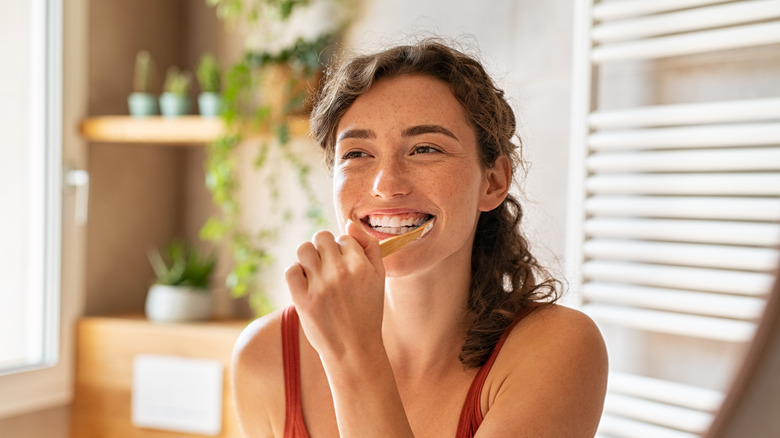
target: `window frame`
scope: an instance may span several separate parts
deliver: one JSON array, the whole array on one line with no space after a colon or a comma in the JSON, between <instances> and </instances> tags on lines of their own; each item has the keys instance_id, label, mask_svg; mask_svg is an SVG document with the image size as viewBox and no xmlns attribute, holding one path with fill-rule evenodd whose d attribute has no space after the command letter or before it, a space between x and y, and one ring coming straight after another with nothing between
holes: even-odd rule
<instances>
[{"instance_id":1,"label":"window frame","mask_svg":"<svg viewBox=\"0 0 780 438\"><path fill-rule=\"evenodd\" d=\"M32 348L39 353L39 359L23 365L0 370L0 418L69 403L72 392L71 365L62 361L61 277L62 205L62 129L63 107L62 103L63 77L62 59L63 21L62 0L31 0L30 5L30 58L31 78L29 138L33 163L31 181L35 181L33 188L39 195L36 199L44 199L43 204L30 206L30 212L39 213L42 209L46 212L31 223L32 237L28 240L30 265L44 266L43 272L30 269L28 284L43 291L34 301L40 323L35 326L35 336L41 340L41 346Z\"/></svg>"}]
</instances>

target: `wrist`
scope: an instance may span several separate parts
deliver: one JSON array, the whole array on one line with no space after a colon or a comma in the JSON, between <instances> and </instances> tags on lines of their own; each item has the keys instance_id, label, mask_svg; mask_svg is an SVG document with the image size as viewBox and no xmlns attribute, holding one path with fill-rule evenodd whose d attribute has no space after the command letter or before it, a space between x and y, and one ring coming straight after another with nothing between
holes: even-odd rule
<instances>
[{"instance_id":1,"label":"wrist","mask_svg":"<svg viewBox=\"0 0 780 438\"><path fill-rule=\"evenodd\" d=\"M380 340L365 346L349 348L335 354L320 354L320 358L331 385L342 383L348 385L361 385L380 376L390 377L394 379L388 356L383 344Z\"/></svg>"}]
</instances>

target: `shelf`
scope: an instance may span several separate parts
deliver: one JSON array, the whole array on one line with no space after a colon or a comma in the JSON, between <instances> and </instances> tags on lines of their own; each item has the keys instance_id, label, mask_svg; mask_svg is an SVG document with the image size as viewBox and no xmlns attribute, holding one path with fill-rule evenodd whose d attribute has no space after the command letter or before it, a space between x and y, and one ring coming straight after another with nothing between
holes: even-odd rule
<instances>
[{"instance_id":1,"label":"shelf","mask_svg":"<svg viewBox=\"0 0 780 438\"><path fill-rule=\"evenodd\" d=\"M183 116L172 118L167 118L160 116L137 118L129 116L97 116L84 119L79 128L82 135L86 140L96 142L121 143L160 144L184 146L201 146L216 139L222 132L225 127L221 118L206 118L199 116ZM290 137L304 137L308 135L309 126L306 117L290 117ZM257 136L268 135L268 132L262 133Z\"/></svg>"},{"instance_id":2,"label":"shelf","mask_svg":"<svg viewBox=\"0 0 780 438\"><path fill-rule=\"evenodd\" d=\"M219 136L223 129L223 121L218 118L205 118L198 116L185 116L174 118L165 118L161 116L138 118L127 116L100 116L85 119L81 124L80 131L83 137L89 141L102 142L143 143L190 144L202 144L210 142Z\"/></svg>"}]
</instances>

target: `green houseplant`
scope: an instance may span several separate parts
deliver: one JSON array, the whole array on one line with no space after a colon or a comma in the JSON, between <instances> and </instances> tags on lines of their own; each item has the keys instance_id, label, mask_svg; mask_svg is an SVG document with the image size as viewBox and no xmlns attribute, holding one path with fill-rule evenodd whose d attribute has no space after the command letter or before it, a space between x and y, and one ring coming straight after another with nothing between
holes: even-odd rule
<instances>
[{"instance_id":1,"label":"green houseplant","mask_svg":"<svg viewBox=\"0 0 780 438\"><path fill-rule=\"evenodd\" d=\"M174 117L189 114L190 106L188 93L192 79L192 74L188 71L180 71L177 67L173 66L167 70L163 93L160 97L160 107L162 115L166 117Z\"/></svg>"},{"instance_id":2,"label":"green houseplant","mask_svg":"<svg viewBox=\"0 0 780 438\"><path fill-rule=\"evenodd\" d=\"M310 165L291 149L289 118L293 116L305 117L310 93L316 89L328 53L348 21L343 20L312 38L299 37L281 48L250 49L226 71L223 96L225 104L223 116L226 128L223 135L207 147L206 183L219 210L201 229L201 237L207 240L224 242L229 246L234 260L225 283L235 298L247 297L254 312L261 315L273 309L259 278L276 260L272 248L280 234L288 234L288 224L295 222L293 204L307 203L303 215L316 229L329 226L310 179ZM259 142L254 167L255 172L265 175L265 184L258 188L265 191L267 196L257 196L270 204L263 209L276 217L267 221L278 224L264 224L258 229L250 229L242 224L243 209L238 194L241 183L237 168L236 155L249 130L272 133ZM237 21L252 29L284 28L296 11L324 0L206 0L227 23L235 25ZM292 169L305 200L289 196L289 187L280 187L278 168ZM348 10L347 0L337 2Z\"/></svg>"},{"instance_id":3,"label":"green houseplant","mask_svg":"<svg viewBox=\"0 0 780 438\"><path fill-rule=\"evenodd\" d=\"M198 97L198 105L201 116L208 117L215 117L221 115L223 103L221 93L222 89L221 84L221 69L215 57L211 53L206 53L201 57L196 71L196 75L201 91Z\"/></svg>"},{"instance_id":4,"label":"green houseplant","mask_svg":"<svg viewBox=\"0 0 780 438\"><path fill-rule=\"evenodd\" d=\"M148 292L145 307L147 318L156 322L169 322L205 320L212 316L212 297L209 289L216 262L215 256L204 255L191 246L178 241L174 241L167 245L164 252L153 250L149 252L148 257L152 268L155 274L155 280Z\"/></svg>"},{"instance_id":5,"label":"green houseplant","mask_svg":"<svg viewBox=\"0 0 780 438\"><path fill-rule=\"evenodd\" d=\"M153 66L151 56L148 51L142 50L137 53L135 60L133 83L133 91L128 97L128 105L130 114L135 117L144 117L157 114L157 100L155 96L152 92L151 79Z\"/></svg>"},{"instance_id":6,"label":"green houseplant","mask_svg":"<svg viewBox=\"0 0 780 438\"><path fill-rule=\"evenodd\" d=\"M228 22L234 23L239 20L243 20L248 25L252 27L260 25L266 25L268 21L286 22L291 16L295 10L308 6L317 0L206 0L206 3L215 8L218 17Z\"/></svg>"}]
</instances>

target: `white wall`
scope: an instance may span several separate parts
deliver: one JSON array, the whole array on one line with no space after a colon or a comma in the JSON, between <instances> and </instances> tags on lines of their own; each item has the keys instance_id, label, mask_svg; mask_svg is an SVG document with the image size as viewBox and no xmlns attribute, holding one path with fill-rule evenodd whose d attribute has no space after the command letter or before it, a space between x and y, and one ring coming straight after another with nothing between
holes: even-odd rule
<instances>
[{"instance_id":1,"label":"white wall","mask_svg":"<svg viewBox=\"0 0 780 438\"><path fill-rule=\"evenodd\" d=\"M477 53L490 73L507 94L518 119L519 132L525 144L524 156L531 164L528 175L520 178L524 189L527 220L524 225L538 256L557 272L560 268L564 251L564 241L569 111L572 5L572 0L498 0L487 2L465 0L395 1L367 0L360 18L348 34L348 42L358 51L370 50L421 36L440 36L454 39Z\"/></svg>"}]
</instances>

